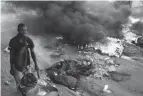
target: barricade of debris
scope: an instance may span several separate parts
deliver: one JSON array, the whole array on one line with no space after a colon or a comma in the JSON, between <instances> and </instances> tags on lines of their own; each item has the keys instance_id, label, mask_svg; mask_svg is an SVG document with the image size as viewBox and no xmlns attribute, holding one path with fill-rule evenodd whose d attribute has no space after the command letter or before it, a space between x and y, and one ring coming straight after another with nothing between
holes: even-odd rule
<instances>
[{"instance_id":1,"label":"barricade of debris","mask_svg":"<svg viewBox=\"0 0 143 96\"><path fill-rule=\"evenodd\" d=\"M79 75L86 75L84 76L88 75L87 76L91 74L89 73L88 73L91 68L92 70L93 66L92 61L91 61L87 59L81 59L83 60L79 59L75 59L73 60L64 60L59 62L55 64L51 67L47 69L47 73L49 73L49 71L54 72L56 72L58 74L62 74L74 76L74 77L79 78Z\"/></svg>"},{"instance_id":2,"label":"barricade of debris","mask_svg":"<svg viewBox=\"0 0 143 96\"><path fill-rule=\"evenodd\" d=\"M91 51L95 53L95 52L99 52L98 53L110 56L120 57L121 56L124 49L124 40L117 39L115 38L108 37L104 39L100 42L94 42L90 44L89 44L82 50L86 51L91 52ZM102 42L107 42L105 43L100 43Z\"/></svg>"},{"instance_id":3,"label":"barricade of debris","mask_svg":"<svg viewBox=\"0 0 143 96\"><path fill-rule=\"evenodd\" d=\"M58 62L51 67L47 69L46 70L47 75L54 84L59 85L59 84L64 86L68 88L68 90L75 92L77 92L77 94L77 95L74 96L79 96L78 94L81 94L83 93L78 90L84 90L80 88L80 82L84 76L85 80L86 78L99 79L103 80L105 76L108 77L108 78L118 82L124 80L128 80L130 78L131 74L122 73L121 71L120 74L117 70L118 67L120 67L120 65L115 63L115 62L111 57L103 55L101 55L97 53L93 53L87 52L85 58L71 59L61 60L63 61ZM108 90L104 90L108 88L104 88L103 92L104 91L110 91ZM82 95L85 96L89 96L87 95ZM63 94L65 94L64 92ZM90 88L89 89L90 91Z\"/></svg>"},{"instance_id":4,"label":"barricade of debris","mask_svg":"<svg viewBox=\"0 0 143 96\"><path fill-rule=\"evenodd\" d=\"M91 77L103 79L103 76L109 76L108 72L116 71L116 68L120 66L117 64L115 64L114 60L112 60L109 56L107 59L107 56L101 55L97 53L93 53L87 52L86 54L86 58L70 60L64 60L59 62L55 64L51 67L46 70L47 74L47 76L49 76L52 81L57 82L55 77L58 77L59 75L64 76L62 75L67 76L71 76L77 79L77 80L80 79L80 76L84 76L88 77L89 76Z\"/></svg>"},{"instance_id":5,"label":"barricade of debris","mask_svg":"<svg viewBox=\"0 0 143 96\"><path fill-rule=\"evenodd\" d=\"M119 39L110 37L107 37L103 39L103 42L106 41L106 43L102 43L102 41L100 42L93 42L90 44L86 46L86 48L89 52L89 50L92 51L90 50L94 51L93 50L100 53L100 54L104 54L105 56L105 54L109 56L121 57L122 54L125 48L127 42L127 44L135 44L137 46L143 47L143 37L136 34L135 32L136 31L132 29L133 24L139 22L143 22L143 20L138 19L140 18L135 18L131 16L128 18L128 22L126 22L126 23L122 25L122 33L124 36L124 38L123 39ZM80 49L83 49L83 47L82 45Z\"/></svg>"}]
</instances>

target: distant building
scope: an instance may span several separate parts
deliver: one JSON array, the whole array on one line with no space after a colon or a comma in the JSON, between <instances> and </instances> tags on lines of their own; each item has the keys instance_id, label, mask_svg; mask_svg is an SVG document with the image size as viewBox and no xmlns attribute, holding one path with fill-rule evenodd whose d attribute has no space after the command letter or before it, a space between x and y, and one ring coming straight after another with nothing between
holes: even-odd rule
<instances>
[{"instance_id":1,"label":"distant building","mask_svg":"<svg viewBox=\"0 0 143 96\"><path fill-rule=\"evenodd\" d=\"M141 7L143 6L143 1L139 0L137 1L132 1L132 5L131 6L132 8Z\"/></svg>"}]
</instances>

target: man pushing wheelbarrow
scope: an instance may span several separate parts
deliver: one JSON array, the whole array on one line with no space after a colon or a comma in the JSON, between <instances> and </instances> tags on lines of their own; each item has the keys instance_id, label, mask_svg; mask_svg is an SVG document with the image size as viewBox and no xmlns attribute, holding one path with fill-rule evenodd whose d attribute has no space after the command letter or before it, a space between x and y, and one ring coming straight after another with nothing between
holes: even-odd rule
<instances>
[{"instance_id":1,"label":"man pushing wheelbarrow","mask_svg":"<svg viewBox=\"0 0 143 96\"><path fill-rule=\"evenodd\" d=\"M39 72L39 68L37 64L36 56L34 50L34 44L31 38L27 36L27 26L25 24L21 23L20 23L17 28L18 34L10 40L9 44L10 56L10 73L13 77L14 76L16 83L16 87L19 89L21 85L21 79L26 76L30 76L30 78L35 80L35 81L32 81L36 83L36 78L31 74L33 73L28 73L29 75L26 74L28 71L30 67L29 68L30 64L30 53L35 65L35 69L37 72L38 78L40 78Z\"/></svg>"}]
</instances>

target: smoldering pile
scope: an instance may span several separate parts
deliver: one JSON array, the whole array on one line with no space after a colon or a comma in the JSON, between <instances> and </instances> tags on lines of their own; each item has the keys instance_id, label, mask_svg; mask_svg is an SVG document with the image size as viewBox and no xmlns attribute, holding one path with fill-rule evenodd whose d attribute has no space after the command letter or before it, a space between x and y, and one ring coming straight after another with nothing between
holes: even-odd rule
<instances>
[{"instance_id":1,"label":"smoldering pile","mask_svg":"<svg viewBox=\"0 0 143 96\"><path fill-rule=\"evenodd\" d=\"M110 77L110 75L115 74L120 72L116 72L120 65L115 63L110 57L102 55L95 53L88 53L86 56L86 58L70 59L66 59L62 61L58 62L52 66L50 68L46 69L47 76L51 79L52 82L59 84L61 84L70 88L71 89L75 89L77 88L78 80L79 82L81 77L100 79L102 80L104 77L108 77L111 78L112 80L112 76ZM115 76L114 79L117 79ZM124 78L123 75L122 77Z\"/></svg>"},{"instance_id":2,"label":"smoldering pile","mask_svg":"<svg viewBox=\"0 0 143 96\"><path fill-rule=\"evenodd\" d=\"M47 75L53 83L60 84L61 84L73 90L75 90L77 87L78 82L81 76L88 76L92 74L92 71L94 67L93 66L92 62L90 60L84 59L77 59L75 60L65 60L58 62L51 67L47 69L46 70Z\"/></svg>"},{"instance_id":3,"label":"smoldering pile","mask_svg":"<svg viewBox=\"0 0 143 96\"><path fill-rule=\"evenodd\" d=\"M87 52L85 56L85 53L83 58L79 57L76 59L66 59L56 63L52 66L50 68L46 69L47 73L52 74L50 73L53 72L56 74L60 74L72 76L78 79L82 76L89 77L87 76L92 76L96 78L97 77L98 79L98 77L102 78L104 74L105 75L108 75L108 71L114 71L116 70L115 66L116 67L120 66L114 62L115 61L110 58L110 57L103 55L101 55L97 53ZM81 55L83 54L78 54ZM46 75L49 76L48 74Z\"/></svg>"},{"instance_id":4,"label":"smoldering pile","mask_svg":"<svg viewBox=\"0 0 143 96\"><path fill-rule=\"evenodd\" d=\"M65 60L58 62L48 69L47 68L47 73L52 72L56 72L58 74L62 74L74 76L74 77L79 78L80 75L87 76L89 76L91 73L91 69L93 69L93 66L92 61L91 61L87 59L76 59L74 60Z\"/></svg>"},{"instance_id":5,"label":"smoldering pile","mask_svg":"<svg viewBox=\"0 0 143 96\"><path fill-rule=\"evenodd\" d=\"M106 43L97 42L95 43L91 43L88 47L88 48L92 48L96 51L101 54L112 56L119 57L121 56L124 49L124 41L120 39L113 38L109 37L105 38L107 39L103 39L106 40Z\"/></svg>"},{"instance_id":6,"label":"smoldering pile","mask_svg":"<svg viewBox=\"0 0 143 96\"><path fill-rule=\"evenodd\" d=\"M125 42L129 43L130 44L134 44L138 46L142 47L142 41L143 43L142 38L142 34L143 30L141 26L143 26L143 20L139 18L136 18L132 16L129 16L128 20L129 19L127 23L123 24L123 28L122 31L124 35L124 38Z\"/></svg>"}]
</instances>

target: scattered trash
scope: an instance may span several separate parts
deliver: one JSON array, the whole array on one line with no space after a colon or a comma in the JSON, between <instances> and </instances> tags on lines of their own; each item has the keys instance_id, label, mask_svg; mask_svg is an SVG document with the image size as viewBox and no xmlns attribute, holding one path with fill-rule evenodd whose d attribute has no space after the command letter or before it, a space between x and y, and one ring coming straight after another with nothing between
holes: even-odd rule
<instances>
[{"instance_id":1,"label":"scattered trash","mask_svg":"<svg viewBox=\"0 0 143 96\"><path fill-rule=\"evenodd\" d=\"M80 92L76 91L77 96L78 95L81 95Z\"/></svg>"},{"instance_id":2,"label":"scattered trash","mask_svg":"<svg viewBox=\"0 0 143 96\"><path fill-rule=\"evenodd\" d=\"M56 77L58 75L55 71L54 74Z\"/></svg>"},{"instance_id":3,"label":"scattered trash","mask_svg":"<svg viewBox=\"0 0 143 96\"><path fill-rule=\"evenodd\" d=\"M38 91L37 95L42 96L46 95L47 94L46 91L43 90L39 88Z\"/></svg>"},{"instance_id":4,"label":"scattered trash","mask_svg":"<svg viewBox=\"0 0 143 96\"><path fill-rule=\"evenodd\" d=\"M62 62L65 60L63 59L59 60Z\"/></svg>"},{"instance_id":5,"label":"scattered trash","mask_svg":"<svg viewBox=\"0 0 143 96\"><path fill-rule=\"evenodd\" d=\"M38 85L47 86L47 82L44 80L39 79L37 82Z\"/></svg>"},{"instance_id":6,"label":"scattered trash","mask_svg":"<svg viewBox=\"0 0 143 96\"><path fill-rule=\"evenodd\" d=\"M8 81L5 81L4 83L5 85L9 85L12 84Z\"/></svg>"},{"instance_id":7,"label":"scattered trash","mask_svg":"<svg viewBox=\"0 0 143 96\"><path fill-rule=\"evenodd\" d=\"M58 40L62 40L64 38L62 36L58 36L54 39Z\"/></svg>"},{"instance_id":8,"label":"scattered trash","mask_svg":"<svg viewBox=\"0 0 143 96\"><path fill-rule=\"evenodd\" d=\"M130 57L126 56L122 55L124 56L121 56L121 58L128 60L135 61Z\"/></svg>"},{"instance_id":9,"label":"scattered trash","mask_svg":"<svg viewBox=\"0 0 143 96\"><path fill-rule=\"evenodd\" d=\"M51 85L54 87L56 87L56 85Z\"/></svg>"},{"instance_id":10,"label":"scattered trash","mask_svg":"<svg viewBox=\"0 0 143 96\"><path fill-rule=\"evenodd\" d=\"M56 93L58 90L54 84L49 84L51 85L41 87L41 89L47 92L47 93L55 91ZM54 86L55 86L55 87L54 88Z\"/></svg>"},{"instance_id":11,"label":"scattered trash","mask_svg":"<svg viewBox=\"0 0 143 96\"><path fill-rule=\"evenodd\" d=\"M82 89L79 89L76 91L76 95L78 96L87 96L83 90ZM84 95L84 94L85 94L86 95Z\"/></svg>"},{"instance_id":12,"label":"scattered trash","mask_svg":"<svg viewBox=\"0 0 143 96\"><path fill-rule=\"evenodd\" d=\"M116 71L116 67L113 65L112 65L108 67L108 71L111 72Z\"/></svg>"},{"instance_id":13,"label":"scattered trash","mask_svg":"<svg viewBox=\"0 0 143 96\"><path fill-rule=\"evenodd\" d=\"M80 74L81 75L87 76L91 74L91 70L89 70L93 68L92 63L90 60L86 59L77 59L75 60L63 60L55 64L51 67L47 69L47 73L52 72L52 71L55 72L59 74L64 74L70 76L72 76L76 78L79 78Z\"/></svg>"},{"instance_id":14,"label":"scattered trash","mask_svg":"<svg viewBox=\"0 0 143 96\"><path fill-rule=\"evenodd\" d=\"M106 61L107 60L112 59L110 57L106 57L104 60Z\"/></svg>"},{"instance_id":15,"label":"scattered trash","mask_svg":"<svg viewBox=\"0 0 143 96\"><path fill-rule=\"evenodd\" d=\"M8 49L9 47L8 45L4 50L5 52L10 53L10 50Z\"/></svg>"},{"instance_id":16,"label":"scattered trash","mask_svg":"<svg viewBox=\"0 0 143 96\"><path fill-rule=\"evenodd\" d=\"M110 59L106 59L105 62L107 64L114 65L115 64L114 60Z\"/></svg>"},{"instance_id":17,"label":"scattered trash","mask_svg":"<svg viewBox=\"0 0 143 96\"><path fill-rule=\"evenodd\" d=\"M112 93L111 90L108 89L109 86L108 85L104 85L103 92Z\"/></svg>"}]
</instances>

